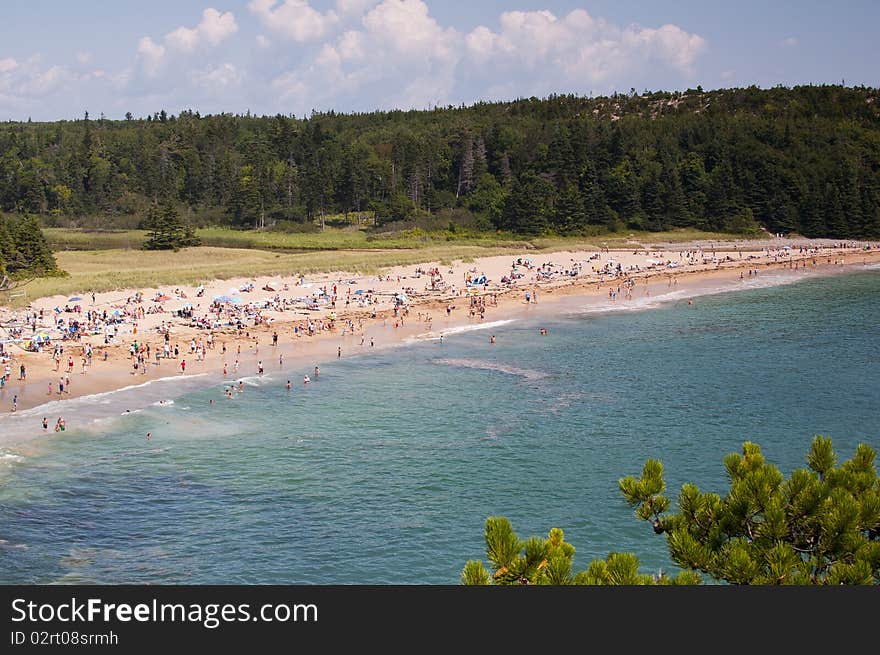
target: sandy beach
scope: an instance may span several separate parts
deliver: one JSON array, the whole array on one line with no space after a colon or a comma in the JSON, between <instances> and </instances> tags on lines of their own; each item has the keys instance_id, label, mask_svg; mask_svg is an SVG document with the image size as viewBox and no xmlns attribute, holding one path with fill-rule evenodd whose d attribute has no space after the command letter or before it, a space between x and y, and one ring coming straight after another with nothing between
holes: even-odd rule
<instances>
[{"instance_id":1,"label":"sandy beach","mask_svg":"<svg viewBox=\"0 0 880 655\"><path fill-rule=\"evenodd\" d=\"M674 286L682 291L712 278L736 284L773 270L817 271L880 261L880 243L770 239L707 244L658 244L656 249L633 245L632 249L502 255L443 265L438 261L387 269L376 277L343 272L301 277L294 270L283 276L204 281L204 285L130 289L93 294L86 288L71 298L58 296L36 299L25 309L0 308L0 339L6 341L2 373L9 372L0 396L1 412L20 411L47 403L101 393L166 377L201 375L215 382L233 384L244 375L258 375L260 364L266 371L289 370L292 383L301 384L316 363L360 354L413 339L436 339L465 325L505 320L535 306L551 312L555 300L580 295L598 302L625 304ZM37 334L49 338L34 351ZM52 427L58 416L47 416Z\"/></svg>"}]
</instances>

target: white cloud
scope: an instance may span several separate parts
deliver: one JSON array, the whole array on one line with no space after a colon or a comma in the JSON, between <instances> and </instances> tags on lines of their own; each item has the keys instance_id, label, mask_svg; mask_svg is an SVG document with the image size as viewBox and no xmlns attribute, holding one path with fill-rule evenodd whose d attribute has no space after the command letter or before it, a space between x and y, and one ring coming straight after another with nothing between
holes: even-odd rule
<instances>
[{"instance_id":1,"label":"white cloud","mask_svg":"<svg viewBox=\"0 0 880 655\"><path fill-rule=\"evenodd\" d=\"M348 98L361 109L394 106L422 108L448 100L455 82L454 72L462 49L462 36L455 29L442 27L429 13L427 5L421 0L384 0L367 13L362 22L364 29L347 31L333 42L325 43L311 63L277 77L272 84L285 101L297 103L297 110L304 112L315 106L331 106L343 97ZM371 107L362 105L374 98L376 104Z\"/></svg>"},{"instance_id":2,"label":"white cloud","mask_svg":"<svg viewBox=\"0 0 880 655\"><path fill-rule=\"evenodd\" d=\"M233 65L229 63L225 63L221 65L201 71L197 71L192 74L193 81L201 86L215 89L236 86L240 84L243 78L242 73Z\"/></svg>"},{"instance_id":3,"label":"white cloud","mask_svg":"<svg viewBox=\"0 0 880 655\"><path fill-rule=\"evenodd\" d=\"M436 21L424 0L385 0L371 8L362 19L362 29L345 31L333 40L327 40L310 60L274 79L273 86L284 98L297 97L324 108L357 105L360 110L365 102L374 102L376 107L420 108L488 97L497 98L565 92L584 93L598 87L613 88L616 83L627 88L641 76L643 80L655 79L658 73L688 76L706 45L704 38L669 23L658 27L616 26L579 8L561 17L548 10L503 12L495 29L482 25L465 34ZM252 5L268 11L278 0L253 0Z\"/></svg>"},{"instance_id":4,"label":"white cloud","mask_svg":"<svg viewBox=\"0 0 880 655\"><path fill-rule=\"evenodd\" d=\"M4 73L12 71L18 67L18 63L15 59L11 58L4 58L0 60L0 73Z\"/></svg>"},{"instance_id":5,"label":"white cloud","mask_svg":"<svg viewBox=\"0 0 880 655\"><path fill-rule=\"evenodd\" d=\"M166 50L164 46L157 44L149 37L144 37L139 41L138 48L138 52L143 62L145 70L148 75L155 75L159 69L165 56Z\"/></svg>"},{"instance_id":6,"label":"white cloud","mask_svg":"<svg viewBox=\"0 0 880 655\"><path fill-rule=\"evenodd\" d=\"M165 41L167 45L182 52L191 52L204 42L214 47L239 30L234 15L230 12L221 13L215 9L210 8L203 10L202 21L194 28L180 27L165 36Z\"/></svg>"},{"instance_id":7,"label":"white cloud","mask_svg":"<svg viewBox=\"0 0 880 655\"><path fill-rule=\"evenodd\" d=\"M53 91L70 78L75 80L75 76L70 75L66 69L60 66L53 66L48 69L37 72L31 76L19 86L18 92L24 95L33 96L43 96Z\"/></svg>"},{"instance_id":8,"label":"white cloud","mask_svg":"<svg viewBox=\"0 0 880 655\"><path fill-rule=\"evenodd\" d=\"M477 27L466 36L467 51L475 62L485 66L498 66L512 70L540 71L549 78L562 74L563 79L572 82L601 82L616 74L627 73L651 63L659 63L686 73L706 45L703 38L670 24L654 29L635 26L621 28L592 17L584 10L578 9L561 18L549 11L505 12L500 16L500 29L497 33L484 26Z\"/></svg>"},{"instance_id":9,"label":"white cloud","mask_svg":"<svg viewBox=\"0 0 880 655\"><path fill-rule=\"evenodd\" d=\"M88 64L92 59L91 53L87 52L78 52L76 55L76 59L79 64L84 65Z\"/></svg>"},{"instance_id":10,"label":"white cloud","mask_svg":"<svg viewBox=\"0 0 880 655\"><path fill-rule=\"evenodd\" d=\"M785 47L794 47L798 45L798 39L795 37L788 37L781 42L781 45Z\"/></svg>"},{"instance_id":11,"label":"white cloud","mask_svg":"<svg viewBox=\"0 0 880 655\"><path fill-rule=\"evenodd\" d=\"M263 24L272 31L300 43L322 39L339 20L339 16L332 10L322 13L312 8L307 0L282 0L282 4L276 6L278 0L252 0L248 6L252 13L258 16Z\"/></svg>"},{"instance_id":12,"label":"white cloud","mask_svg":"<svg viewBox=\"0 0 880 655\"><path fill-rule=\"evenodd\" d=\"M256 36L256 42L259 47L264 49L271 46L271 41L264 35L260 34Z\"/></svg>"},{"instance_id":13,"label":"white cloud","mask_svg":"<svg viewBox=\"0 0 880 655\"><path fill-rule=\"evenodd\" d=\"M377 0L336 0L336 7L339 14L344 16L353 15L361 16L368 8L377 4Z\"/></svg>"}]
</instances>

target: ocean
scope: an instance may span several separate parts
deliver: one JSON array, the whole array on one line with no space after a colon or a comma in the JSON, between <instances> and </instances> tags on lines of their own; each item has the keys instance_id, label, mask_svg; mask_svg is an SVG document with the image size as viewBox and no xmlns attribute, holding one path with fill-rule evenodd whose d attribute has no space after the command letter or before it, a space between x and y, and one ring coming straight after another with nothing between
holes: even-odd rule
<instances>
[{"instance_id":1,"label":"ocean","mask_svg":"<svg viewBox=\"0 0 880 655\"><path fill-rule=\"evenodd\" d=\"M669 493L674 499L684 481L722 493L728 488L722 458L753 440L786 475L802 465L814 434L831 436L840 460L849 458L860 441L880 449L880 271L875 266L824 276L778 272L740 285L708 286L700 292L661 287L628 303L566 298L547 311L539 302L511 319L452 330L442 339L415 339L396 348L364 349L363 355L320 363L321 375L306 386L301 377L312 370L267 368L267 376L245 378L244 391L227 400L223 384L205 377L163 382L64 404L69 430L45 435L36 427L47 412L53 424L59 405L37 408L0 421L0 583L329 584L456 584L467 559L486 559L483 531L487 516L506 515L521 537L541 535L558 526L576 548L575 571L615 550L637 553L644 572L675 571L664 541L623 502L617 480L640 471L646 458L659 458L665 466Z\"/></svg>"}]
</instances>

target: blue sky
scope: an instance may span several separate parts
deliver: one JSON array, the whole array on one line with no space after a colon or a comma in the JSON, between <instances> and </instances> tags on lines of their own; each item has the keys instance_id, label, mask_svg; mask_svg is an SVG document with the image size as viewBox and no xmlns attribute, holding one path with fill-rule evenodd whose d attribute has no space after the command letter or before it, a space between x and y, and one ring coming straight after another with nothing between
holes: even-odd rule
<instances>
[{"instance_id":1,"label":"blue sky","mask_svg":"<svg viewBox=\"0 0 880 655\"><path fill-rule=\"evenodd\" d=\"M164 109L172 113L189 108L205 113L308 114L311 110L364 111L392 108L418 108L555 93L604 94L614 91L729 87L835 83L880 86L880 1L818 2L729 1L539 0L157 0L146 2L89 0L4 0L0 8L0 120L76 119L84 112L120 119L128 111L139 117Z\"/></svg>"}]
</instances>

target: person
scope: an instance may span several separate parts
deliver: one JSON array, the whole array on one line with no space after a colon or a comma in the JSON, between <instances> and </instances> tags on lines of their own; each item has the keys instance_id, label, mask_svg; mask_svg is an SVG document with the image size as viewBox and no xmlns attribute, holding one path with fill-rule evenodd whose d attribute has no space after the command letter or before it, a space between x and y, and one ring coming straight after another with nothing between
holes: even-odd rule
<instances>
[{"instance_id":1,"label":"person","mask_svg":"<svg viewBox=\"0 0 880 655\"><path fill-rule=\"evenodd\" d=\"M185 374L186 365L186 361L184 358L181 362L180 366L181 372Z\"/></svg>"},{"instance_id":2,"label":"person","mask_svg":"<svg viewBox=\"0 0 880 655\"><path fill-rule=\"evenodd\" d=\"M341 356L342 350L340 345L337 350L337 357L340 358L341 358Z\"/></svg>"},{"instance_id":3,"label":"person","mask_svg":"<svg viewBox=\"0 0 880 655\"><path fill-rule=\"evenodd\" d=\"M261 359L258 363L258 373L259 375L263 375L264 370Z\"/></svg>"},{"instance_id":4,"label":"person","mask_svg":"<svg viewBox=\"0 0 880 655\"><path fill-rule=\"evenodd\" d=\"M146 439L149 440L151 439L152 435L151 431L146 434Z\"/></svg>"},{"instance_id":5,"label":"person","mask_svg":"<svg viewBox=\"0 0 880 655\"><path fill-rule=\"evenodd\" d=\"M43 417L42 422L42 427L44 431L47 431L48 427L48 419L45 417Z\"/></svg>"},{"instance_id":6,"label":"person","mask_svg":"<svg viewBox=\"0 0 880 655\"><path fill-rule=\"evenodd\" d=\"M316 366L314 368L314 375L316 379L318 378L319 374L319 368L320 367Z\"/></svg>"},{"instance_id":7,"label":"person","mask_svg":"<svg viewBox=\"0 0 880 655\"><path fill-rule=\"evenodd\" d=\"M371 336L370 346L373 347L374 345L374 340Z\"/></svg>"},{"instance_id":8,"label":"person","mask_svg":"<svg viewBox=\"0 0 880 655\"><path fill-rule=\"evenodd\" d=\"M546 328L541 328L540 333L542 336L546 336L547 335L547 331Z\"/></svg>"},{"instance_id":9,"label":"person","mask_svg":"<svg viewBox=\"0 0 880 655\"><path fill-rule=\"evenodd\" d=\"M14 394L12 402L12 407L11 411L14 412L18 409L17 408L18 396Z\"/></svg>"},{"instance_id":10,"label":"person","mask_svg":"<svg viewBox=\"0 0 880 655\"><path fill-rule=\"evenodd\" d=\"M58 432L65 431L66 427L66 425L65 421L62 416L61 418L60 415L57 420L55 428L55 432Z\"/></svg>"},{"instance_id":11,"label":"person","mask_svg":"<svg viewBox=\"0 0 880 655\"><path fill-rule=\"evenodd\" d=\"M288 391L291 390L291 384L290 380L287 380L286 387L286 388Z\"/></svg>"},{"instance_id":12,"label":"person","mask_svg":"<svg viewBox=\"0 0 880 655\"><path fill-rule=\"evenodd\" d=\"M305 375L304 378L304 384L308 384L310 381L310 379L308 375Z\"/></svg>"},{"instance_id":13,"label":"person","mask_svg":"<svg viewBox=\"0 0 880 655\"><path fill-rule=\"evenodd\" d=\"M48 383L48 390L47 395L52 395L53 385L53 384L50 380Z\"/></svg>"},{"instance_id":14,"label":"person","mask_svg":"<svg viewBox=\"0 0 880 655\"><path fill-rule=\"evenodd\" d=\"M490 338L490 344L495 344L496 342L496 338L493 334Z\"/></svg>"},{"instance_id":15,"label":"person","mask_svg":"<svg viewBox=\"0 0 880 655\"><path fill-rule=\"evenodd\" d=\"M283 354L279 354L279 367L283 367Z\"/></svg>"}]
</instances>

